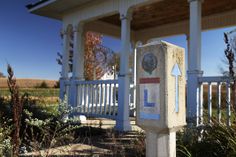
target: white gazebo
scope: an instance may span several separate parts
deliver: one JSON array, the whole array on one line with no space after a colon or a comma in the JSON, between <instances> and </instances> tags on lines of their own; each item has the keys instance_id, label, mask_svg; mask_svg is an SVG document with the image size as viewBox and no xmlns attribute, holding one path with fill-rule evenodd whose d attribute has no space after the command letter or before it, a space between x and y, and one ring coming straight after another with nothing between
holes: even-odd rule
<instances>
[{"instance_id":1,"label":"white gazebo","mask_svg":"<svg viewBox=\"0 0 236 157\"><path fill-rule=\"evenodd\" d=\"M228 95L227 99L230 101L229 81L221 77L203 77L203 72L201 68L201 34L202 30L214 29L236 25L236 1L230 0L42 0L37 3L28 5L27 7L31 13L59 20L63 23L62 31L63 35L63 58L62 73L60 81L61 87L61 99L67 92L69 99L69 104L74 107L78 107L78 114L82 114L116 119L116 128L123 131L130 130L129 111L130 72L128 66L129 62L130 44L145 43L150 39L185 34L188 45L187 98L187 119L189 123L194 123L199 124L203 122L202 118L203 112L203 92L202 83L207 81L209 90L208 99L208 114L210 122L212 113L211 112L212 105L211 96L211 82L217 82L218 96L219 100L217 104L219 112L218 115L220 121L220 111L221 83L226 81ZM96 32L122 39L122 48L120 54L120 71L118 80L110 80L84 81L83 70L84 72L84 52L83 43L84 33L88 31ZM73 57L73 70L71 79L68 76L69 66L68 62L69 58L69 42L71 39L70 34L73 33L74 52ZM227 109L228 121L230 125L230 104ZM116 95L118 88L118 104Z\"/></svg>"}]
</instances>

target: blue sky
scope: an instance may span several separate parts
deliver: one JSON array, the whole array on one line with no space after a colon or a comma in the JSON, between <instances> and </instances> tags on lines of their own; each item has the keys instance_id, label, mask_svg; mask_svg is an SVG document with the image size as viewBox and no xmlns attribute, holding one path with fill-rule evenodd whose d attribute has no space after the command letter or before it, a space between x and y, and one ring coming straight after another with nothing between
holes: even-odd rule
<instances>
[{"instance_id":1,"label":"blue sky","mask_svg":"<svg viewBox=\"0 0 236 157\"><path fill-rule=\"evenodd\" d=\"M25 5L36 1L38 0L1 0L0 7L0 70L6 75L6 67L7 63L10 63L14 69L17 78L31 78L54 79L58 79L59 77L60 66L56 62L57 52L61 52L62 48L62 41L60 38L59 33L62 25L60 21L55 20L30 14L25 7ZM204 75L220 75L219 67L223 65L222 61L225 45L223 39L223 33L234 29L233 27L222 29L204 32L202 34L202 68L204 71ZM186 37L183 35L181 36L166 38L164 40L185 48L187 53L187 46ZM104 37L104 45L109 47L116 51L120 51L120 42L118 39L114 39L110 37Z\"/></svg>"}]
</instances>

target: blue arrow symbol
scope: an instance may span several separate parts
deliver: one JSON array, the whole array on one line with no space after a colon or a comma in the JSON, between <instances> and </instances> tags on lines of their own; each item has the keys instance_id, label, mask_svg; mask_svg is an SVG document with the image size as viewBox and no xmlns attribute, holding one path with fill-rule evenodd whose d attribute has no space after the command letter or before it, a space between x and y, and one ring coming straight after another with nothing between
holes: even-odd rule
<instances>
[{"instance_id":1,"label":"blue arrow symbol","mask_svg":"<svg viewBox=\"0 0 236 157\"><path fill-rule=\"evenodd\" d=\"M173 68L172 71L172 73L171 73L175 78L175 88L176 92L174 93L176 93L175 98L175 112L179 112L179 99L178 94L179 96L178 91L179 93L178 86L178 76L181 76L181 72L177 63L176 63Z\"/></svg>"}]
</instances>

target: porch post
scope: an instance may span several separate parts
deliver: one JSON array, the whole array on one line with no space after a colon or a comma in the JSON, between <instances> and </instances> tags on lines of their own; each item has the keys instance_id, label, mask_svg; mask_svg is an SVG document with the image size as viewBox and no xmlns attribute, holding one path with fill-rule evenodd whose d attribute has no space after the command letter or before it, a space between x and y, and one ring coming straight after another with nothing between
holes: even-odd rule
<instances>
[{"instance_id":1,"label":"porch post","mask_svg":"<svg viewBox=\"0 0 236 157\"><path fill-rule=\"evenodd\" d=\"M67 80L68 80L69 64L69 33L70 32L66 31L61 32L63 33L63 44L62 61L62 68L60 82L60 99L63 100L66 93L65 82Z\"/></svg>"},{"instance_id":2,"label":"porch post","mask_svg":"<svg viewBox=\"0 0 236 157\"><path fill-rule=\"evenodd\" d=\"M71 106L76 107L77 105L77 97L78 93L76 84L76 80L83 80L84 78L84 62L83 37L83 25L81 24L74 26L73 31L74 37L73 46L74 44L73 51L73 57L72 76L70 90L70 95L69 102Z\"/></svg>"},{"instance_id":3,"label":"porch post","mask_svg":"<svg viewBox=\"0 0 236 157\"><path fill-rule=\"evenodd\" d=\"M120 131L127 131L131 130L131 127L129 117L129 97L130 91L129 93L130 87L129 67L129 58L130 44L130 40L131 14L132 13L128 12L124 14L120 13L121 25L121 43L120 62L120 70L118 80L119 85L118 94L118 116L116 122L116 129Z\"/></svg>"},{"instance_id":4,"label":"porch post","mask_svg":"<svg viewBox=\"0 0 236 157\"><path fill-rule=\"evenodd\" d=\"M187 120L188 124L192 125L194 124L198 124L198 103L199 99L198 92L197 93L199 86L198 81L198 77L202 76L203 72L201 70L201 10L202 0L189 0L190 8L190 34L189 39L189 57L188 70L187 75L188 73L187 90Z\"/></svg>"}]
</instances>

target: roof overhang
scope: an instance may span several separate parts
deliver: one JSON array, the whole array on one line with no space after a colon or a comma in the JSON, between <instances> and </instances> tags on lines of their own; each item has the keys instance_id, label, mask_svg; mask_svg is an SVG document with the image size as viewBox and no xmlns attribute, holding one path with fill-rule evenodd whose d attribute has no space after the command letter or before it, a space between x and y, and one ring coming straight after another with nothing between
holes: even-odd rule
<instances>
[{"instance_id":1,"label":"roof overhang","mask_svg":"<svg viewBox=\"0 0 236 157\"><path fill-rule=\"evenodd\" d=\"M30 12L34 14L51 18L55 19L62 20L64 12L82 5L92 0L42 0L34 4L30 4L26 6Z\"/></svg>"}]
</instances>

